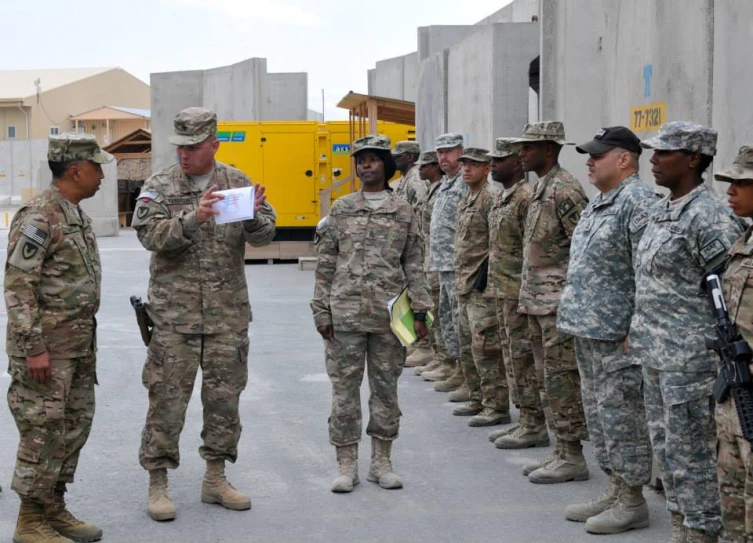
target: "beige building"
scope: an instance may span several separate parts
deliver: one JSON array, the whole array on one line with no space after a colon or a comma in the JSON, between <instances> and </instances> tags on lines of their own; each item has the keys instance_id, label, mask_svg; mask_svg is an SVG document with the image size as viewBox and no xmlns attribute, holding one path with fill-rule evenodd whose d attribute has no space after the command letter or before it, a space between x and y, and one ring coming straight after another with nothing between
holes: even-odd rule
<instances>
[{"instance_id":1,"label":"beige building","mask_svg":"<svg viewBox=\"0 0 753 543\"><path fill-rule=\"evenodd\" d=\"M20 70L0 71L0 140L46 139L49 135L78 129L82 132L94 133L104 146L136 128L149 128L150 86L121 68L104 68L82 68L39 70Z\"/></svg>"}]
</instances>

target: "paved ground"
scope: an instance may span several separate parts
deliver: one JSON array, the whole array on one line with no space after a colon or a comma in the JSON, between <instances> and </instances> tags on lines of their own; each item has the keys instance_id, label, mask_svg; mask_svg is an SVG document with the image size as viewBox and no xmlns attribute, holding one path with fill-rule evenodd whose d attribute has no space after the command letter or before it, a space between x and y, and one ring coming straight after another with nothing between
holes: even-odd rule
<instances>
[{"instance_id":1,"label":"paved ground","mask_svg":"<svg viewBox=\"0 0 753 543\"><path fill-rule=\"evenodd\" d=\"M404 477L405 489L389 492L365 481L369 442L362 445L360 470L363 483L350 495L333 495L328 489L335 472L334 452L326 434L331 390L324 369L322 344L312 324L308 303L313 287L313 272L300 272L295 265L248 265L246 269L256 322L251 327L250 380L241 404L244 426L238 463L228 469L233 484L252 495L253 510L235 513L199 502L199 488L204 465L198 455L201 414L198 386L188 412L182 443L183 460L180 469L171 473L172 495L179 512L176 521L159 525L148 518L145 509L147 478L137 461L140 432L146 409L146 395L140 379L145 352L127 299L132 294L146 295L148 256L130 231L119 237L99 240L104 266L103 302L100 313L97 409L92 435L82 455L77 481L70 489L69 503L74 512L103 526L106 541L115 542L345 542L361 541L502 542L653 542L668 539L669 523L661 497L649 491L651 528L614 536L586 535L581 524L564 521L563 505L597 496L608 481L597 469L589 450L591 481L552 486L531 485L519 472L524 462L547 455L550 449L500 452L487 441L488 430L468 428L465 420L451 415L451 405L427 383L407 371L399 383L403 423L394 454L396 469ZM19 500L9 489L18 437L4 400L0 404L0 481L5 490L0 495L0 543L11 540ZM6 314L3 307L0 313L0 335L4 335ZM0 389L7 387L9 377L0 369ZM5 248L7 232L0 232L0 247Z\"/></svg>"}]
</instances>

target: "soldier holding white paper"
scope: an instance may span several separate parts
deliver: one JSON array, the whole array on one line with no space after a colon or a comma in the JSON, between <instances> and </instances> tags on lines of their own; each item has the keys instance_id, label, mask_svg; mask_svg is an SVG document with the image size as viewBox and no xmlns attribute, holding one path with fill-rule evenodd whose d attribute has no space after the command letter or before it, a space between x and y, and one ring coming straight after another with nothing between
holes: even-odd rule
<instances>
[{"instance_id":1,"label":"soldier holding white paper","mask_svg":"<svg viewBox=\"0 0 753 543\"><path fill-rule=\"evenodd\" d=\"M143 383L149 391L149 406L139 455L141 464L150 474L148 514L155 520L169 520L175 518L175 510L167 491L167 469L177 469L180 460L178 445L188 403L199 366L203 370L202 397L204 409L203 445L199 452L208 464L200 495L202 500L236 510L251 508L250 498L234 489L225 479L224 461L235 462L241 427L238 410L239 398L247 383L248 330L251 314L244 268L245 243L260 247L269 244L275 235L275 211L265 200L264 186L255 186L255 219L218 225L215 219L218 211L212 207L224 197L215 191L251 186L245 173L213 160L220 144L216 138L216 114L203 108L186 108L175 117L175 134L169 141L177 147L178 163L148 179L137 201L133 225L143 246L152 253L150 268L149 314L155 325L143 374Z\"/></svg>"}]
</instances>

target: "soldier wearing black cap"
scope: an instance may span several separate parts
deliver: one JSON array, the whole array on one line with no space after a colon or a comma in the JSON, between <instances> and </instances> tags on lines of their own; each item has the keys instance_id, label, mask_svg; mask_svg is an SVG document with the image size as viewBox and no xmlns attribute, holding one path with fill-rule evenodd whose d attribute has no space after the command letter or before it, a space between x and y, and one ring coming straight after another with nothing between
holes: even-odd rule
<instances>
[{"instance_id":1,"label":"soldier wearing black cap","mask_svg":"<svg viewBox=\"0 0 753 543\"><path fill-rule=\"evenodd\" d=\"M592 140L575 148L580 154L588 154L589 181L600 191L583 212L572 238L566 286L560 302L557 325L560 331L574 336L584 408L591 442L600 468L611 477L607 492L594 501L567 506L566 519L586 523L586 530L593 533L616 533L648 526L648 510L641 488L650 480L651 458L643 397L640 361L626 352L625 345L631 322L635 292L633 258L648 220L649 209L657 200L652 190L638 175L638 160L642 150L639 139L628 128L617 126L600 129Z\"/></svg>"}]
</instances>

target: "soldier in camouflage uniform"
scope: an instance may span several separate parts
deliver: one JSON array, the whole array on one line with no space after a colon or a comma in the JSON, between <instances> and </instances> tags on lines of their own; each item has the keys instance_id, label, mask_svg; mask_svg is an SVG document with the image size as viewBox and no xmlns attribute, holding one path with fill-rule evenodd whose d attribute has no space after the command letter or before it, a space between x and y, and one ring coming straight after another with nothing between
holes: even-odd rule
<instances>
[{"instance_id":1,"label":"soldier in camouflage uniform","mask_svg":"<svg viewBox=\"0 0 753 543\"><path fill-rule=\"evenodd\" d=\"M496 298L496 312L504 358L504 365L512 398L520 411L519 423L515 426L492 432L488 438L500 449L517 449L550 445L540 394L533 353L527 331L528 324L526 315L518 313L518 301L520 292L523 257L524 226L532 193L531 185L526 181L518 154L519 145L511 144L507 138L498 138L495 142L495 150L488 154L492 160L492 179L502 184L504 188L496 198L489 214L489 288Z\"/></svg>"},{"instance_id":2,"label":"soldier in camouflage uniform","mask_svg":"<svg viewBox=\"0 0 753 543\"><path fill-rule=\"evenodd\" d=\"M151 252L148 312L155 326L143 372L143 383L149 392L149 406L139 454L141 464L150 474L148 512L155 521L175 519L175 510L167 490L167 470L179 466L179 440L198 368L202 367L202 401L204 410L203 445L198 451L208 467L202 483L201 498L204 503L217 503L229 509L242 510L251 508L250 498L234 489L225 478L225 461L236 462L241 426L238 410L239 398L247 383L248 327L251 317L244 266L245 245L262 246L269 244L275 235L275 212L265 200L264 187L256 186L254 219L219 225L215 223L212 205L222 198L215 191L249 186L251 182L243 172L213 160L220 143L216 139L216 115L207 109L193 107L181 111L174 120L175 134L169 142L177 146L178 163L147 179L137 200L132 224L142 245Z\"/></svg>"},{"instance_id":3,"label":"soldier in camouflage uniform","mask_svg":"<svg viewBox=\"0 0 753 543\"><path fill-rule=\"evenodd\" d=\"M399 141L391 153L401 177L389 183L393 190L395 195L407 201L412 207L417 216L420 216L420 210L426 198L428 191L428 182L420 177L417 161L420 155L420 145L415 141ZM413 367L429 363L434 358L429 336L408 348L408 354L405 365L407 367Z\"/></svg>"},{"instance_id":4,"label":"soldier in camouflage uniform","mask_svg":"<svg viewBox=\"0 0 753 543\"><path fill-rule=\"evenodd\" d=\"M726 539L729 543L750 543L753 539L753 455L751 451L751 443L744 438L740 421L731 395L726 401L716 406L717 444L717 473L719 482L721 513ZM751 236L753 227L749 227L745 233L731 248L729 261L723 278L724 294L731 320L735 322L744 340L753 346L753 240ZM727 192L730 206L736 215L753 219L753 146L742 146L731 167L715 174L716 179L730 184Z\"/></svg>"},{"instance_id":5,"label":"soldier in camouflage uniform","mask_svg":"<svg viewBox=\"0 0 753 543\"><path fill-rule=\"evenodd\" d=\"M508 386L504 370L502 349L496 312L495 294L492 289L487 289L488 275L489 229L488 216L499 190L488 182L491 160L486 149L466 148L460 158L462 177L469 190L458 207L455 243L455 265L459 312L460 363L463 372L465 393L469 396L469 402L454 409L453 414L457 416L470 416L469 426L487 426L510 422Z\"/></svg>"},{"instance_id":6,"label":"soldier in camouflage uniform","mask_svg":"<svg viewBox=\"0 0 753 543\"><path fill-rule=\"evenodd\" d=\"M455 237L458 206L468 191L468 187L462 180L459 159L463 152L463 138L461 134L449 133L438 136L435 143L438 160L444 175L437 193L431 219L430 232L429 271L439 273L440 285L440 304L438 313L445 345L453 364L444 365L437 370L423 374L424 379L436 381L435 390L443 392L449 392L459 388L464 382L462 370L458 361L460 355L458 335L458 303L455 274Z\"/></svg>"},{"instance_id":7,"label":"soldier in camouflage uniform","mask_svg":"<svg viewBox=\"0 0 753 543\"><path fill-rule=\"evenodd\" d=\"M575 148L580 153L590 155L586 163L589 170L589 180L600 191L583 212L572 238L567 279L558 310L558 331L574 336L576 355L581 378L582 397L591 443L600 468L611 478L608 490L595 501L567 506L566 519L586 523L585 530L592 533L616 533L649 526L648 509L641 487L649 482L652 462L642 391L641 361L625 352L625 344L634 307L635 287L633 259L648 219L649 209L657 200L653 190L638 177L639 158L642 151L639 138L624 126L602 128L592 140Z\"/></svg>"},{"instance_id":8,"label":"soldier in camouflage uniform","mask_svg":"<svg viewBox=\"0 0 753 543\"><path fill-rule=\"evenodd\" d=\"M419 144L415 141L401 141L396 144L392 153L397 169L400 173L401 177L391 182L390 186L393 190L395 195L407 201L417 215L421 205L425 200L427 195L429 186L428 182L422 179L419 174L419 165L416 163L421 153Z\"/></svg>"},{"instance_id":9,"label":"soldier in camouflage uniform","mask_svg":"<svg viewBox=\"0 0 753 543\"><path fill-rule=\"evenodd\" d=\"M715 428L713 409L712 388L716 375L717 356L705 345L704 334L711 330L715 320L701 286L704 275L723 262L729 249L742 232L741 225L723 203L713 196L710 187L703 182L702 175L711 162L716 150L717 131L694 123L672 121L662 126L657 136L642 142L644 148L655 149L651 161L656 183L670 191L653 209L636 254L636 288L635 309L629 336L630 349L643 365L645 407L653 450L661 473L668 508L672 517L672 543L714 542L721 527L716 471Z\"/></svg>"},{"instance_id":10,"label":"soldier in camouflage uniform","mask_svg":"<svg viewBox=\"0 0 753 543\"><path fill-rule=\"evenodd\" d=\"M424 270L434 307L439 307L440 291L439 274L428 270L430 257L429 250L431 217L438 190L441 186L442 174L435 151L427 151L422 154L416 164L419 168L419 174L421 179L429 183L429 190L426 198L419 208L418 218L421 224L421 234L424 250ZM432 351L431 363L416 367L415 373L421 376L424 372L436 370L443 364L451 366L452 360L447 351L442 334L440 319L435 318L431 328L429 337Z\"/></svg>"},{"instance_id":11,"label":"soldier in camouflage uniform","mask_svg":"<svg viewBox=\"0 0 753 543\"><path fill-rule=\"evenodd\" d=\"M20 437L12 486L22 501L13 541L17 543L95 541L102 537L102 530L95 525L78 520L67 510L64 499L67 484L73 482L81 450L88 439L95 410L96 356L96 314L100 305L101 268L98 250L90 219L79 206L80 201L94 196L104 177L101 164L112 162L113 157L100 149L93 135L62 134L49 139L48 161L53 177L52 184L18 210L10 227L4 285L7 314L7 348L11 381L7 397Z\"/></svg>"},{"instance_id":12,"label":"soldier in camouflage uniform","mask_svg":"<svg viewBox=\"0 0 753 543\"><path fill-rule=\"evenodd\" d=\"M402 488L401 478L394 473L391 461L392 442L398 437L400 413L397 395L397 383L405 362L405 350L391 329L387 303L407 288L415 318L415 332L420 339L429 334L425 322L427 312L432 306L422 267L423 257L419 224L409 204L388 190L387 180L394 174L395 168L390 152L390 139L382 135L371 135L354 141L353 150L362 190L339 198L317 228L317 262L314 297L311 302L316 327L325 341L326 366L333 388L331 416L329 420L330 441L336 448L339 474L332 483L332 492L350 492L359 481L357 464L358 450L362 427L360 392L364 371L368 370L370 392L369 405L370 420L366 431L372 438L372 454L368 480L388 489Z\"/></svg>"},{"instance_id":13,"label":"soldier in camouflage uniform","mask_svg":"<svg viewBox=\"0 0 753 543\"><path fill-rule=\"evenodd\" d=\"M581 441L588 438L581 397L580 382L572 337L556 330L556 313L566 277L572 236L579 219L588 201L579 182L558 164L559 152L566 142L562 122L546 121L527 125L522 136L514 141L522 145L519 153L524 171L534 171L539 178L535 186L524 229L523 268L519 305L519 311L527 315L534 354L542 363L546 392L552 412L554 431L557 439L556 450L542 462L535 462L524 467L524 472L533 483L558 483L588 479L589 473L583 456Z\"/></svg>"}]
</instances>

